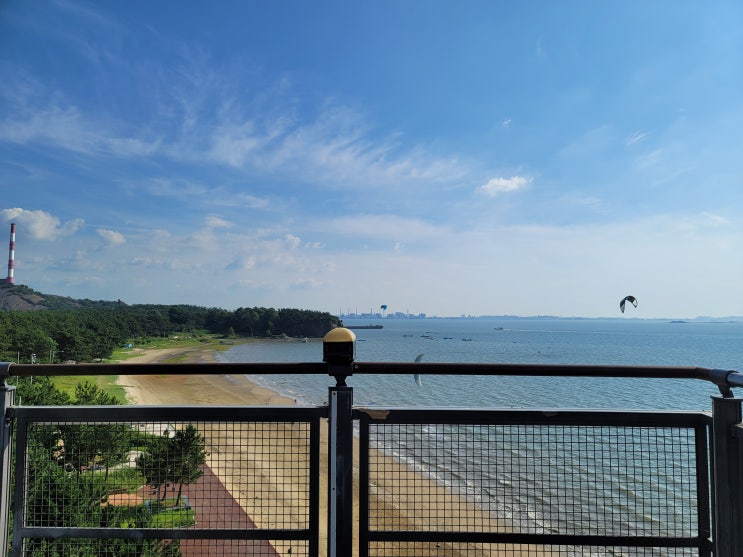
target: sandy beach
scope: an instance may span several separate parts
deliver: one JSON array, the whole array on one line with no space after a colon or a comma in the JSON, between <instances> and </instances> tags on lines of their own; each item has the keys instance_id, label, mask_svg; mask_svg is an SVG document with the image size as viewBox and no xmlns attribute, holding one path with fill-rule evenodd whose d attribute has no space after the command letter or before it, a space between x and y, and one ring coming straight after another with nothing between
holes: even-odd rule
<instances>
[{"instance_id":1,"label":"sandy beach","mask_svg":"<svg viewBox=\"0 0 743 557\"><path fill-rule=\"evenodd\" d=\"M221 438L224 434L207 428L203 431L210 454L207 464L258 528L306 527L301 516L307 503L287 478L282 477L282 471L291 471L296 446L307 441L288 424L279 436L271 436L272 443L286 443L285 448L275 446L268 452L255 451ZM466 524L475 531L504 531L489 515L442 486L412 471L394 459L378 452L371 455L377 462L384 461L384 469L393 472L388 478L377 478L372 489L373 516L382 517L372 526L376 529L444 529L443 524ZM121 373L117 382L126 389L131 405L294 405L295 401L253 383L243 376L126 375ZM394 553L400 556L469 555L501 555L537 557L556 554L550 551L506 545L499 547L501 553L494 553L495 548L472 545L453 547L449 544L433 544L427 548L415 543L415 551L397 548ZM166 363L170 360L193 363L217 361L214 350L208 347L148 350L121 363ZM327 478L325 473L320 474L320 555L326 555ZM321 471L327 470L327 426L321 427ZM258 491L240 479L242 470L251 475L259 474L262 484ZM302 554L287 543L277 543L275 548L279 554L288 556ZM354 492L359 493L358 463L354 462ZM241 425L246 435L261 435L261 431ZM424 514L420 508L422 496L430 507ZM358 501L354 502L354 519L358 528ZM280 525L275 522L277 508L282 509ZM292 516L298 516L298 522L290 524ZM411 486L408 494L402 486Z\"/></svg>"}]
</instances>

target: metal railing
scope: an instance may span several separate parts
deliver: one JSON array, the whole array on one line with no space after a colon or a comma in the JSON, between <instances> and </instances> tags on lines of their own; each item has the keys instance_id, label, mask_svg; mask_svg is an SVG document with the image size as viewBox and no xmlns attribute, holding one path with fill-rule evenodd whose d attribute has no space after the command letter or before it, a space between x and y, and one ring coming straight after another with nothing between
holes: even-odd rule
<instances>
[{"instance_id":1,"label":"metal railing","mask_svg":"<svg viewBox=\"0 0 743 557\"><path fill-rule=\"evenodd\" d=\"M391 410L383 412L360 409L362 458L361 475L361 523L368 526L361 533L361 546L370 548L364 555L398 555L407 550L436 555L435 549L461 555L711 555L708 441L711 418L692 413L502 410ZM422 474L411 474L384 455L396 453ZM378 503L396 500L397 510ZM458 486L454 491L440 486Z\"/></svg>"},{"instance_id":2,"label":"metal railing","mask_svg":"<svg viewBox=\"0 0 743 557\"><path fill-rule=\"evenodd\" d=\"M732 388L743 385L743 377L738 372L691 367L660 367L356 362L346 341L325 338L324 362L295 364L129 364L125 374L314 374L334 377L325 406L213 407L26 407L13 404L14 386L1 388L3 408L0 530L12 555L327 555L331 556L476 555L542 556L651 555L738 557L742 555L743 463L741 400L732 396ZM712 398L712 413L545 410L363 408L353 406L353 391L344 381L353 374L413 374L679 378L709 381L718 386L721 394ZM101 364L59 365L0 365L1 379L17 376L120 374L122 366Z\"/></svg>"}]
</instances>

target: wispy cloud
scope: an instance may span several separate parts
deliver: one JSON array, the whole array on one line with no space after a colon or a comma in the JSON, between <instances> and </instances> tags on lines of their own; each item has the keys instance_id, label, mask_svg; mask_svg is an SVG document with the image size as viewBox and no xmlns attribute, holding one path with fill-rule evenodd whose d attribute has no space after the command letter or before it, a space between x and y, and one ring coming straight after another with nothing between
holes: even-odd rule
<instances>
[{"instance_id":1,"label":"wispy cloud","mask_svg":"<svg viewBox=\"0 0 743 557\"><path fill-rule=\"evenodd\" d=\"M217 162L240 168L257 170L262 172L295 175L322 188L398 187L401 182L453 180L466 173L465 167L454 157L444 158L433 156L420 146L405 149L391 136L381 138L375 137L373 127L357 109L340 104L331 105L327 103L313 117L300 121L293 115L279 117L273 122L263 125L250 120L240 125L228 123L216 129L208 157Z\"/></svg>"},{"instance_id":2,"label":"wispy cloud","mask_svg":"<svg viewBox=\"0 0 743 557\"><path fill-rule=\"evenodd\" d=\"M492 178L485 184L478 188L479 192L489 197L495 197L500 194L517 191L529 186L532 182L532 178L523 176L513 176L509 178L501 177Z\"/></svg>"},{"instance_id":3,"label":"wispy cloud","mask_svg":"<svg viewBox=\"0 0 743 557\"><path fill-rule=\"evenodd\" d=\"M53 94L39 81L29 78L23 86L31 91L5 96L7 117L0 119L0 141L27 146L35 144L92 157L109 156L125 160L161 157L188 164L198 161L261 175L292 177L303 182L330 189L399 187L400 183L428 185L433 182L454 182L468 175L471 169L455 154L443 157L433 154L423 145L402 146L393 132L381 137L360 109L335 101L327 101L298 118L292 101L279 96L270 107L262 91L255 91L246 99L237 94L242 85L238 78L221 77L218 90L209 80L195 78L196 89L185 87L185 77L176 86L169 83L170 75L166 70L154 86L164 98L177 98L180 109L159 114L158 133L147 127L137 129L109 114L104 117L85 110L60 94ZM152 193L168 196L176 186L175 182L152 180ZM245 200L253 207L265 206L266 201L257 197ZM200 188L198 184L184 184L180 181L176 187Z\"/></svg>"},{"instance_id":4,"label":"wispy cloud","mask_svg":"<svg viewBox=\"0 0 743 557\"><path fill-rule=\"evenodd\" d=\"M169 178L153 178L140 181L121 184L134 195L147 195L176 198L180 201L194 203L202 207L224 207L250 209L268 209L272 203L268 197L255 195L238 190L246 185L239 182L233 186L220 185L214 186L184 178Z\"/></svg>"},{"instance_id":5,"label":"wispy cloud","mask_svg":"<svg viewBox=\"0 0 743 557\"><path fill-rule=\"evenodd\" d=\"M709 221L712 225L717 226L726 226L730 224L730 220L723 216L704 211L701 215Z\"/></svg>"},{"instance_id":6,"label":"wispy cloud","mask_svg":"<svg viewBox=\"0 0 743 557\"><path fill-rule=\"evenodd\" d=\"M320 225L329 232L351 237L356 237L366 241L379 241L392 242L393 247L398 242L410 244L422 242L436 242L438 238L446 235L446 229L441 228L417 218L406 218L398 215L388 214L381 215L357 215L332 219Z\"/></svg>"},{"instance_id":7,"label":"wispy cloud","mask_svg":"<svg viewBox=\"0 0 743 557\"><path fill-rule=\"evenodd\" d=\"M642 142L648 137L648 133L643 131L637 131L625 139L625 146L628 147Z\"/></svg>"},{"instance_id":8,"label":"wispy cloud","mask_svg":"<svg viewBox=\"0 0 743 557\"><path fill-rule=\"evenodd\" d=\"M207 227L212 228L230 228L234 227L234 223L218 217L211 215L207 217L205 223Z\"/></svg>"},{"instance_id":9,"label":"wispy cloud","mask_svg":"<svg viewBox=\"0 0 743 557\"><path fill-rule=\"evenodd\" d=\"M256 209L263 209L268 207L270 203L268 199L264 197L260 197L244 193L238 193L231 196L234 200L234 204L245 208Z\"/></svg>"},{"instance_id":10,"label":"wispy cloud","mask_svg":"<svg viewBox=\"0 0 743 557\"><path fill-rule=\"evenodd\" d=\"M117 157L140 157L154 154L159 151L160 141L156 138L135 137L117 133L108 123L94 121L73 105L53 104L51 105L39 105L20 110L12 109L8 111L12 115L0 121L0 141L22 145L39 144L90 156L107 155Z\"/></svg>"}]
</instances>

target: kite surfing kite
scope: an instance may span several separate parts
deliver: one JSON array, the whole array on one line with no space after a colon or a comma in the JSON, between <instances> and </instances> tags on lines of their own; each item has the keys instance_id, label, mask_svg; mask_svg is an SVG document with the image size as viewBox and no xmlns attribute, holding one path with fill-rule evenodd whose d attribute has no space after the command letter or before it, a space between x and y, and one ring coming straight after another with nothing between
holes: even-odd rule
<instances>
[{"instance_id":1,"label":"kite surfing kite","mask_svg":"<svg viewBox=\"0 0 743 557\"><path fill-rule=\"evenodd\" d=\"M623 314L625 310L625 306L626 302L630 302L634 307L637 307L638 303L635 297L631 295L628 295L620 301L620 309Z\"/></svg>"},{"instance_id":2,"label":"kite surfing kite","mask_svg":"<svg viewBox=\"0 0 743 557\"><path fill-rule=\"evenodd\" d=\"M419 374L414 374L414 378L416 385L421 386L422 384ZM415 362L415 363L419 363L422 361L424 354L422 353L416 357Z\"/></svg>"}]
</instances>

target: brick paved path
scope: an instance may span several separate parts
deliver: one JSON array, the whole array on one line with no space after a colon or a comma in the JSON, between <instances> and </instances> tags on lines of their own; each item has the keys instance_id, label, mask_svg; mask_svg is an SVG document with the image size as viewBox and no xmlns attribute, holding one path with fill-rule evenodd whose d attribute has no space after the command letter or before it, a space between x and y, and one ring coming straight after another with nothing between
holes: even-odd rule
<instances>
[{"instance_id":1,"label":"brick paved path","mask_svg":"<svg viewBox=\"0 0 743 557\"><path fill-rule=\"evenodd\" d=\"M197 482L183 486L182 494L187 496L194 511L198 529L242 528L247 529L257 527L208 466L204 466L204 474ZM280 557L268 541L260 540L181 540L181 550L183 557L223 556L227 557L242 556Z\"/></svg>"}]
</instances>

